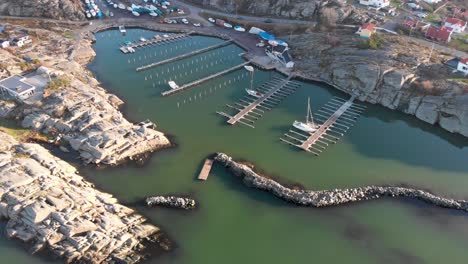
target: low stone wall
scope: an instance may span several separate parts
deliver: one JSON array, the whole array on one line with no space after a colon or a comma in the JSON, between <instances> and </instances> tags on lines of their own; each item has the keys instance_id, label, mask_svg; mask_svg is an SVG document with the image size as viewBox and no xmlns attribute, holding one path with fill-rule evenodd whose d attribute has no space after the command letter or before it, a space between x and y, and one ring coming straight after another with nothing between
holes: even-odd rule
<instances>
[{"instance_id":1,"label":"low stone wall","mask_svg":"<svg viewBox=\"0 0 468 264\"><path fill-rule=\"evenodd\" d=\"M79 175L74 167L53 155L38 144L20 143L6 134L0 131L0 219L7 220L6 235L10 238L15 238L32 245L31 253L46 248L65 259L67 263L134 263L142 259L138 251L145 247L140 243L146 240L156 240L155 236L159 229L153 225L145 223L146 219L131 209L120 204L112 195L96 190L92 184L86 181Z\"/></svg>"},{"instance_id":2,"label":"low stone wall","mask_svg":"<svg viewBox=\"0 0 468 264\"><path fill-rule=\"evenodd\" d=\"M468 201L462 200L457 200L440 197L425 191L411 188L384 186L369 186L356 188L315 191L309 190L299 190L288 188L273 180L259 175L247 166L233 161L232 158L222 153L218 153L215 158L216 161L223 165L232 173L236 176L241 178L246 185L262 190L266 191L288 202L306 206L321 207L334 206L354 202L380 198L381 197L404 197L417 199L436 206L459 210L468 211Z\"/></svg>"}]
</instances>

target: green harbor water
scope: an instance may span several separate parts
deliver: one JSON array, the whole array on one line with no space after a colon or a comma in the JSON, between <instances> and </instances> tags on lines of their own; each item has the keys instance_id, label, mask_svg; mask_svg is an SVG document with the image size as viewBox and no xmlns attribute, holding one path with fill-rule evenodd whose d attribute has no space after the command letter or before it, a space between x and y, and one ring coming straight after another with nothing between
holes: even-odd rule
<instances>
[{"instance_id":1,"label":"green harbor water","mask_svg":"<svg viewBox=\"0 0 468 264\"><path fill-rule=\"evenodd\" d=\"M238 55L244 51L231 45L149 70L137 73L134 68L153 62L219 43L218 39L196 36L169 44L141 49L134 54L123 55L118 49L120 43L142 37L151 38L156 33L132 28L124 38L118 31L108 31L97 34L97 42L94 46L97 56L90 67L106 89L122 98L126 103L123 110L127 118L135 122L149 119L155 122L159 129L174 137L176 147L155 153L143 167L131 165L97 170L81 167L81 172L99 188L115 195L122 203L134 205L146 196L166 194L184 194L192 196L199 202L199 209L192 211L137 207L153 223L161 227L174 243L174 250L150 259L146 263L234 264L241 263L404 263L466 263L468 258L468 215L457 211L438 208L406 199L385 199L331 208L317 209L291 205L262 192L246 187L220 166L215 165L207 182L199 182L196 178L205 158L215 152L222 151L234 157L254 162L259 169L287 183L299 183L309 189L341 188L368 185L407 185L429 190L441 195L463 199L468 199L468 140L428 125L409 116L377 106L370 105L352 129L335 145L328 147L319 158L281 142L279 138L290 129L293 121L305 119L308 96L314 109L318 109L334 96L349 98L344 94L319 84L305 83L293 94L257 121L254 129L240 125L230 126L216 111L232 113L225 105L232 105L245 95L244 89L249 86L249 76L241 69L170 97L161 97L160 93L168 89L167 80L174 80L180 85L244 62ZM0 243L0 263L46 263L44 259L31 256L15 242L1 238ZM255 87L268 81L279 73L258 71L255 76Z\"/></svg>"}]
</instances>

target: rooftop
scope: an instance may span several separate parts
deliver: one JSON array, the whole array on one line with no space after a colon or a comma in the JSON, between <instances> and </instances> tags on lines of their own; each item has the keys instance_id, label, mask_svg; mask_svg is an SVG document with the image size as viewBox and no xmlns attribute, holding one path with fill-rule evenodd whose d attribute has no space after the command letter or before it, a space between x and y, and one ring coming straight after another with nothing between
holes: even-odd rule
<instances>
[{"instance_id":1,"label":"rooftop","mask_svg":"<svg viewBox=\"0 0 468 264\"><path fill-rule=\"evenodd\" d=\"M23 81L24 77L19 75L15 75L4 79L0 81L0 86L19 94L30 89L35 88L34 86Z\"/></svg>"},{"instance_id":2,"label":"rooftop","mask_svg":"<svg viewBox=\"0 0 468 264\"><path fill-rule=\"evenodd\" d=\"M453 18L449 17L450 18L446 18L445 23L448 23L454 25L458 25L462 27L466 25L466 22L462 20L457 18Z\"/></svg>"}]
</instances>

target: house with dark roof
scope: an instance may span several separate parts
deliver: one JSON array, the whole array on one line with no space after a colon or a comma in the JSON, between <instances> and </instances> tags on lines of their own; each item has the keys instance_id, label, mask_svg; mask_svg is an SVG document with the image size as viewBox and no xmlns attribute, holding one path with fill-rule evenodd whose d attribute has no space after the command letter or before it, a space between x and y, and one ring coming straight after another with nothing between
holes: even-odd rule
<instances>
[{"instance_id":1,"label":"house with dark roof","mask_svg":"<svg viewBox=\"0 0 468 264\"><path fill-rule=\"evenodd\" d=\"M447 27L452 28L455 33L460 33L464 32L467 26L467 22L457 18L455 18L450 17L445 19L444 26Z\"/></svg>"},{"instance_id":2,"label":"house with dark roof","mask_svg":"<svg viewBox=\"0 0 468 264\"><path fill-rule=\"evenodd\" d=\"M25 100L31 96L35 93L36 87L33 85L26 82L26 78L20 75L14 75L7 78L0 80L0 95L4 98L13 98L21 100Z\"/></svg>"},{"instance_id":3,"label":"house with dark roof","mask_svg":"<svg viewBox=\"0 0 468 264\"><path fill-rule=\"evenodd\" d=\"M448 27L443 26L439 28L433 27L435 26L430 26L427 30L425 36L426 38L437 41L444 42L450 42L451 40L451 36L453 32L453 29Z\"/></svg>"}]
</instances>

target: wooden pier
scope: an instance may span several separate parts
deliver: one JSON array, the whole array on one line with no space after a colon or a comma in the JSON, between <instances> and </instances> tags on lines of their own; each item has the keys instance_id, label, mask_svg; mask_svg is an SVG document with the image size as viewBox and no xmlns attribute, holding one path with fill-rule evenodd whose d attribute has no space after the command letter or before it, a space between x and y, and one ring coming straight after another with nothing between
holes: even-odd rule
<instances>
[{"instance_id":1,"label":"wooden pier","mask_svg":"<svg viewBox=\"0 0 468 264\"><path fill-rule=\"evenodd\" d=\"M279 138L284 142L312 153L317 156L330 144L335 144L356 121L359 116L365 111L366 107L362 105L354 103L355 95L348 100L335 97L326 104L314 114L317 121L318 129L311 134L297 130L291 130L283 136L287 138Z\"/></svg>"},{"instance_id":2,"label":"wooden pier","mask_svg":"<svg viewBox=\"0 0 468 264\"><path fill-rule=\"evenodd\" d=\"M208 177L212 167L213 163L213 159L206 159L198 177L198 180L201 180L206 181Z\"/></svg>"},{"instance_id":3,"label":"wooden pier","mask_svg":"<svg viewBox=\"0 0 468 264\"><path fill-rule=\"evenodd\" d=\"M155 38L144 41L142 41L134 43L120 47L120 50L125 54L130 53L129 47L130 48L134 49L138 48L152 45L156 45L184 38L190 36L190 33L186 34L184 33L182 34L177 34L169 35L171 36L165 38L163 37L159 38Z\"/></svg>"},{"instance_id":4,"label":"wooden pier","mask_svg":"<svg viewBox=\"0 0 468 264\"><path fill-rule=\"evenodd\" d=\"M231 116L223 112L216 112L219 114L228 118L227 123L231 125L238 123L254 128L253 123L262 116L264 112L269 110L281 102L286 97L295 91L301 84L291 81L292 76L289 76L285 79L275 77L270 81L264 84L256 90L263 94L259 97L256 97L249 95L234 106L228 105L227 106L239 111L235 116Z\"/></svg>"},{"instance_id":5,"label":"wooden pier","mask_svg":"<svg viewBox=\"0 0 468 264\"><path fill-rule=\"evenodd\" d=\"M162 92L162 96L169 96L179 92L183 91L200 84L202 83L234 71L250 63L250 61L248 61L230 68L222 71L203 78L192 82L181 86L178 88L169 90Z\"/></svg>"},{"instance_id":6,"label":"wooden pier","mask_svg":"<svg viewBox=\"0 0 468 264\"><path fill-rule=\"evenodd\" d=\"M156 62L136 68L137 73L138 72L143 71L148 69L172 62L190 57L197 55L201 53L207 52L211 50L225 46L231 43L232 41L233 40L229 40L223 42L219 44L214 45L201 49L197 50L184 54L171 58L157 62Z\"/></svg>"}]
</instances>

